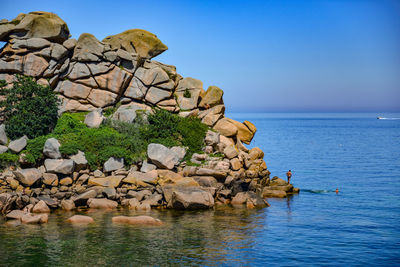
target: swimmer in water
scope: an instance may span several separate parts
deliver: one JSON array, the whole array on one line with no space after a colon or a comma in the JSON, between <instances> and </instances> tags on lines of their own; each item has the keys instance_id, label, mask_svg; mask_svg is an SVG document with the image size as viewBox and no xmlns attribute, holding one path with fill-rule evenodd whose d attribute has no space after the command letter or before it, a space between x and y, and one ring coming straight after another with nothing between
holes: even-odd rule
<instances>
[{"instance_id":1,"label":"swimmer in water","mask_svg":"<svg viewBox=\"0 0 400 267\"><path fill-rule=\"evenodd\" d=\"M337 187L335 191L337 195L339 192L338 188Z\"/></svg>"}]
</instances>

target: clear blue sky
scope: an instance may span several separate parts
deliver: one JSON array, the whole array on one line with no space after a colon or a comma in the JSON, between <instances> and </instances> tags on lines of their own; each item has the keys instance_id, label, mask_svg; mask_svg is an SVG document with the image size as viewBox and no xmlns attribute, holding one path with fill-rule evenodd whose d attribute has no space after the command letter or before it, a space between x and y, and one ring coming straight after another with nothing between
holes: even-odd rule
<instances>
[{"instance_id":1,"label":"clear blue sky","mask_svg":"<svg viewBox=\"0 0 400 267\"><path fill-rule=\"evenodd\" d=\"M203 81L206 89L209 85L217 85L225 91L224 99L229 111L400 111L400 0L350 0L288 1L282 0L266 1L155 1L77 1L1 0L0 18L13 19L18 13L42 10L56 13L68 24L73 38L78 38L81 33L90 32L101 40L108 35L115 34L131 28L142 28L155 33L170 49L155 59L164 63L175 65L180 75L197 78Z\"/></svg>"}]
</instances>

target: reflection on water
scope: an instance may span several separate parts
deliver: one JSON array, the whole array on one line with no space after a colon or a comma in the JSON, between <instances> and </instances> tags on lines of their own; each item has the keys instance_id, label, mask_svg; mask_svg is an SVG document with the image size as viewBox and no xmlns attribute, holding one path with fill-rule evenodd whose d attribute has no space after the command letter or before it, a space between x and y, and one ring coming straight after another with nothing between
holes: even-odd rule
<instances>
[{"instance_id":1,"label":"reflection on water","mask_svg":"<svg viewBox=\"0 0 400 267\"><path fill-rule=\"evenodd\" d=\"M50 215L49 223L41 226L33 225L8 226L4 223L0 227L0 245L1 263L8 265L18 262L19 265L36 266L48 266L129 265L145 264L150 265L181 264L186 265L190 264L217 265L223 263L245 265L253 261L250 255L246 255L246 250L252 247L255 242L253 238L262 227L258 214L263 211L259 210L234 209L227 207L219 207L214 210L185 212L171 211L160 211L154 210L147 214L158 218L164 221L165 225L161 227L143 227L112 224L111 217L118 215L137 215L142 213L126 210L108 212L100 211L90 213L96 223L85 226L76 226L65 223L65 219L74 214L62 212Z\"/></svg>"}]
</instances>

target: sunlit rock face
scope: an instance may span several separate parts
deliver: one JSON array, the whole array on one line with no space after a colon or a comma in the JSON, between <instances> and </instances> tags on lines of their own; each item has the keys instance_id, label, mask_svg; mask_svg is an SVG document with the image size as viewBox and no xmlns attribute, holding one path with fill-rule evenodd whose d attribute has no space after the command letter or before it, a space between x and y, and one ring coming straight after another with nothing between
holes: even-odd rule
<instances>
[{"instance_id":1,"label":"sunlit rock face","mask_svg":"<svg viewBox=\"0 0 400 267\"><path fill-rule=\"evenodd\" d=\"M257 130L250 121L239 122L225 117L224 92L219 87L211 86L205 91L202 81L189 77L183 77L177 73L176 67L151 60L168 49L154 34L143 30L135 29L109 36L101 41L89 33L84 33L77 39L70 39L69 29L64 21L55 14L46 12L32 12L27 14L21 14L12 21L0 20L0 40L6 43L0 51L0 77L10 87L18 74L30 76L40 84L52 88L58 95L61 101L59 113L68 112L89 111L84 122L89 128L99 128L104 118L103 109L116 108L110 119L131 123L141 114L147 114L155 108L160 108L184 117L196 117L210 127L204 140L204 154L194 154L190 160L183 160L188 148L180 147L168 148L160 144L150 144L147 150L147 158L127 171L123 158L110 157L101 169L93 172L88 169L89 156L81 151L73 156L63 158L58 140L51 138L45 142L43 164L37 168L19 169L1 176L0 197L0 211L5 211L15 207L19 209L44 201L50 209L59 208L70 210L83 206L113 208L120 204L136 210L147 210L153 207L166 207L178 209L208 209L217 204L227 204L233 201L251 208L268 205L253 194L241 193L250 191L258 195L283 197L297 190L291 186L270 184L270 174L263 158L264 154L259 148L248 149L244 144L250 144ZM0 150L19 153L27 146L27 139L9 141L0 124ZM12 191L20 192L18 196L8 194ZM185 161L192 162L194 166L188 166Z\"/></svg>"}]
</instances>

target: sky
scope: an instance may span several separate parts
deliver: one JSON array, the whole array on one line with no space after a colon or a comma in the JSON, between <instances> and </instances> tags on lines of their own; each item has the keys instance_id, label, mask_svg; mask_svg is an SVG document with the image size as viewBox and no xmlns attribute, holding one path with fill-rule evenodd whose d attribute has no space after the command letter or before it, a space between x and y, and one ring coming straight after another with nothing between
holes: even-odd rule
<instances>
[{"instance_id":1,"label":"sky","mask_svg":"<svg viewBox=\"0 0 400 267\"><path fill-rule=\"evenodd\" d=\"M145 29L157 35L170 49L153 59L177 67L178 73L185 77L192 77L203 81L205 89L214 84L224 90L224 100L228 112L400 112L400 0L328 0L222 1L177 1L171 0L133 1L81 1L1 0L0 18L12 19L20 13L42 10L56 13L68 24L72 37L78 39L80 34L86 32L92 33L100 40L108 36L133 28Z\"/></svg>"}]
</instances>

